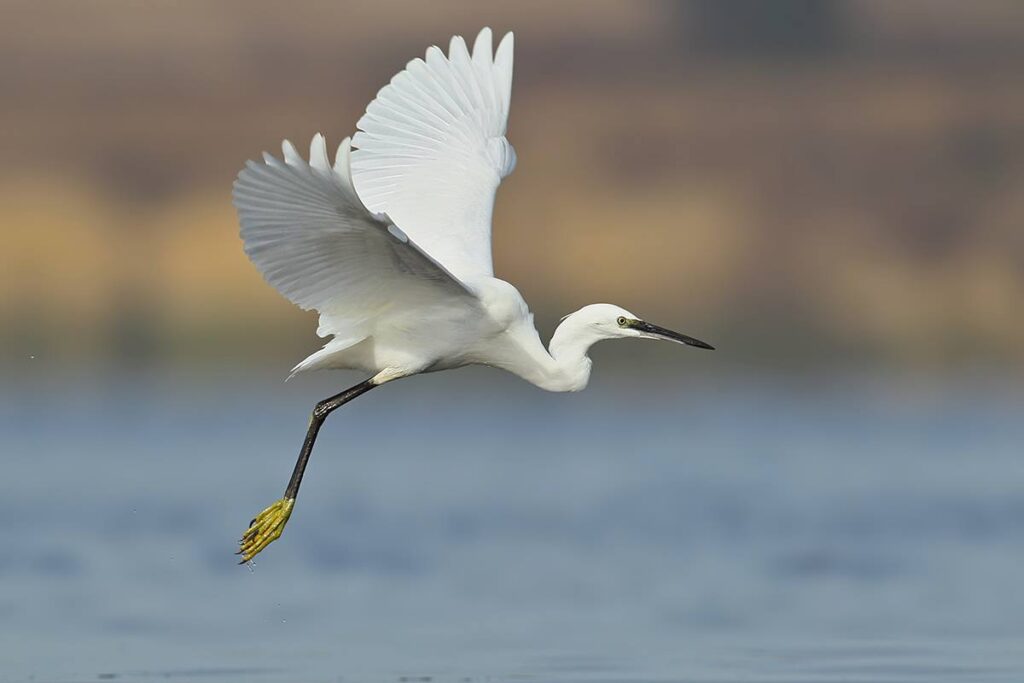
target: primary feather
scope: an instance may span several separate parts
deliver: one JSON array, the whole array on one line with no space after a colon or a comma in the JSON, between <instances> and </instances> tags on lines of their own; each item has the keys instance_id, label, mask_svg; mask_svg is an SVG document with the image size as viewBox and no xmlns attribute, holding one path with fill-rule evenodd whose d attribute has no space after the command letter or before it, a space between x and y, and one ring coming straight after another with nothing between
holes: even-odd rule
<instances>
[{"instance_id":1,"label":"primary feather","mask_svg":"<svg viewBox=\"0 0 1024 683\"><path fill-rule=\"evenodd\" d=\"M447 58L438 46L429 48L424 59L414 59L380 91L357 124L352 164L355 185L367 207L376 212L385 212L430 254L460 278L493 276L491 249L491 220L496 190L502 178L512 172L517 157L505 137L511 92L513 57L513 34L507 33L492 56L491 30L481 30L470 53L462 36L452 38Z\"/></svg>"}]
</instances>

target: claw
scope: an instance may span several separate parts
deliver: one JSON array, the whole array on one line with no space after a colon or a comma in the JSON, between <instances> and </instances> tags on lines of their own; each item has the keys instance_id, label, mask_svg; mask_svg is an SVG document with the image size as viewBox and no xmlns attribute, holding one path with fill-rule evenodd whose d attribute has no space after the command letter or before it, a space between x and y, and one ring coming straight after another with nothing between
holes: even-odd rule
<instances>
[{"instance_id":1,"label":"claw","mask_svg":"<svg viewBox=\"0 0 1024 683\"><path fill-rule=\"evenodd\" d=\"M258 514L250 523L249 527L243 535L239 543L239 550L234 554L241 555L240 565L251 562L253 558L271 543L279 538L291 514L294 504L294 498L278 500Z\"/></svg>"}]
</instances>

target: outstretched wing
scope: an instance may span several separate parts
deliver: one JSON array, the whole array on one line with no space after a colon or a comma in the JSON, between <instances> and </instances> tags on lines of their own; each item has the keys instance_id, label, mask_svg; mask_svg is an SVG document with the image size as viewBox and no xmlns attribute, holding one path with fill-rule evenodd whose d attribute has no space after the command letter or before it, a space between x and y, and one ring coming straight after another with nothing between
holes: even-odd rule
<instances>
[{"instance_id":1,"label":"outstretched wing","mask_svg":"<svg viewBox=\"0 0 1024 683\"><path fill-rule=\"evenodd\" d=\"M325 139L319 133L312 140L308 164L288 141L283 142L284 162L264 153L264 163L249 161L234 183L233 199L239 215L245 252L270 284L292 302L307 310L314 309L321 313L321 335L333 334L352 339L366 338L371 321L388 310L451 298L475 297L456 277L425 252L385 215L371 213L360 200L352 184L350 170L350 141L347 137L339 147L333 167L329 164Z\"/></svg>"},{"instance_id":2,"label":"outstretched wing","mask_svg":"<svg viewBox=\"0 0 1024 683\"><path fill-rule=\"evenodd\" d=\"M513 34L506 34L492 57L491 30L486 28L478 34L471 55L462 36L452 38L447 58L439 47L428 48L425 59L414 59L382 89L359 121L353 143L352 167L355 185L367 207L376 212L385 212L427 251L459 277L492 277L491 222L495 194L501 179L511 173L516 163L515 152L505 137L510 100L513 63Z\"/></svg>"}]
</instances>

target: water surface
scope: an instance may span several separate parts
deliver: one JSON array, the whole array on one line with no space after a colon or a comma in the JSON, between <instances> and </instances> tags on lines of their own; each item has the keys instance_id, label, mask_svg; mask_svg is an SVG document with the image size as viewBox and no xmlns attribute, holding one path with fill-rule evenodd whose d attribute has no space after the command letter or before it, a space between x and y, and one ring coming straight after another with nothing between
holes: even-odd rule
<instances>
[{"instance_id":1,"label":"water surface","mask_svg":"<svg viewBox=\"0 0 1024 683\"><path fill-rule=\"evenodd\" d=\"M473 371L411 380L370 393L327 421L288 531L248 568L235 566L234 542L253 513L280 495L294 461L310 404L331 390L330 377L291 383L230 377L197 381L151 376L112 381L14 382L0 396L0 521L0 681L92 681L96 680L279 681L1024 681L1024 481L1022 395L977 384L925 391L846 382L784 386L774 382L727 382L641 392L641 383L597 378L588 392L571 396L548 395L509 378Z\"/></svg>"}]
</instances>

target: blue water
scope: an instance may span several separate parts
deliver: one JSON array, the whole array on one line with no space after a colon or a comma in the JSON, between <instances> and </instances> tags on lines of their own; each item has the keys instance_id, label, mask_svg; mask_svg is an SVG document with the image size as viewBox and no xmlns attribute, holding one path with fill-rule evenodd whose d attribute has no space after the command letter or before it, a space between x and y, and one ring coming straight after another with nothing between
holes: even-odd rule
<instances>
[{"instance_id":1,"label":"blue water","mask_svg":"<svg viewBox=\"0 0 1024 683\"><path fill-rule=\"evenodd\" d=\"M408 380L372 392L333 416L324 429L288 530L249 569L235 565L235 541L254 513L281 495L313 402L355 378L330 375L288 383L225 372L203 379L151 375L112 380L21 378L0 391L0 681L182 680L187 681L686 681L695 682L1022 681L1024 665L1024 393L979 383L911 386L841 380L652 382L601 375L580 395L549 395L493 372L474 370Z\"/></svg>"}]
</instances>

